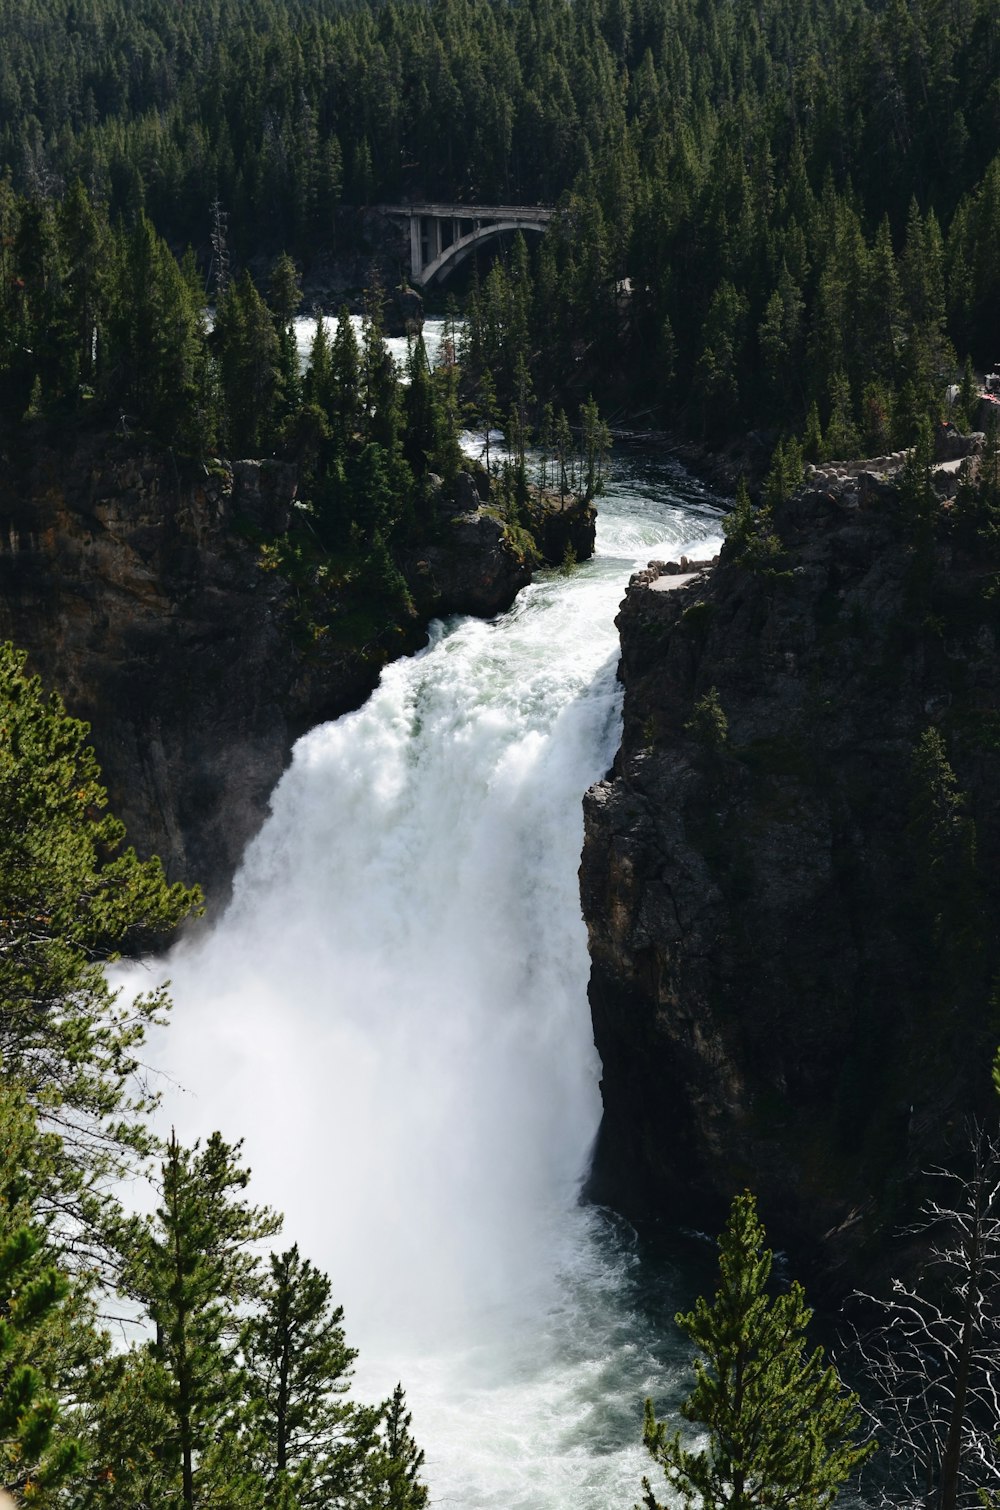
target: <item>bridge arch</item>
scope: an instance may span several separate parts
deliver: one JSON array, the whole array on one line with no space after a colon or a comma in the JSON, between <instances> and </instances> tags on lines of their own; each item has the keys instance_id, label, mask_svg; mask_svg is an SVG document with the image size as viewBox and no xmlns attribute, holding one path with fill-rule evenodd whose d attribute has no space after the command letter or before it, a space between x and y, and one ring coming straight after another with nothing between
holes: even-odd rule
<instances>
[{"instance_id":1,"label":"bridge arch","mask_svg":"<svg viewBox=\"0 0 1000 1510\"><path fill-rule=\"evenodd\" d=\"M442 283L477 247L483 243L517 231L543 234L547 224L518 219L483 225L451 244L422 270L420 281L425 286L431 286L435 281Z\"/></svg>"},{"instance_id":2,"label":"bridge arch","mask_svg":"<svg viewBox=\"0 0 1000 1510\"><path fill-rule=\"evenodd\" d=\"M410 248L410 279L418 287L442 282L479 245L517 231L543 232L555 212L550 206L483 206L428 204L378 205L382 214L408 221Z\"/></svg>"}]
</instances>

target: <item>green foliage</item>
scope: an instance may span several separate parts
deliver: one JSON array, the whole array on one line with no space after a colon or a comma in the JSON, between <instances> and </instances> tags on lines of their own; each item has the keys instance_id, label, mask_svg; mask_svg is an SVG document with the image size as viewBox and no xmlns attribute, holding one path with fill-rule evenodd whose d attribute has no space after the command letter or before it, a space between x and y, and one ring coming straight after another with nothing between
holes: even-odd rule
<instances>
[{"instance_id":1,"label":"green foliage","mask_svg":"<svg viewBox=\"0 0 1000 1510\"><path fill-rule=\"evenodd\" d=\"M282 346L273 319L248 272L238 280L230 283L217 311L213 339L218 364L224 416L224 432L227 452L236 457L267 455L273 447L283 402Z\"/></svg>"},{"instance_id":2,"label":"green foliage","mask_svg":"<svg viewBox=\"0 0 1000 1510\"><path fill-rule=\"evenodd\" d=\"M984 549L993 555L1000 543L1000 434L995 414L990 412L983 451L974 475L964 477L959 486L956 502L956 521L960 540L979 555Z\"/></svg>"},{"instance_id":3,"label":"green foliage","mask_svg":"<svg viewBox=\"0 0 1000 1510\"><path fill-rule=\"evenodd\" d=\"M903 529L914 545L914 585L925 588L933 569L934 534L940 506L931 481L931 470L933 459L933 440L930 424L926 417L921 417L916 424L916 438L909 450L899 475L898 485Z\"/></svg>"},{"instance_id":4,"label":"green foliage","mask_svg":"<svg viewBox=\"0 0 1000 1510\"><path fill-rule=\"evenodd\" d=\"M206 333L202 311L171 252L142 211L128 231L120 235L111 264L108 313L103 330L99 324L95 332L99 351L104 344L99 386L103 398L111 408L124 410L159 435L189 452L201 453L213 443L215 424L207 394L206 367Z\"/></svg>"},{"instance_id":5,"label":"green foliage","mask_svg":"<svg viewBox=\"0 0 1000 1510\"><path fill-rule=\"evenodd\" d=\"M409 381L402 400L404 423L403 454L414 476L422 476L429 472L441 476L446 484L453 483L461 458L456 432L455 413L449 413L447 406L449 395L447 382L437 382L430 369L422 336L418 335L411 343L407 362Z\"/></svg>"},{"instance_id":6,"label":"green foliage","mask_svg":"<svg viewBox=\"0 0 1000 1510\"><path fill-rule=\"evenodd\" d=\"M211 1501L214 1488L225 1484L233 1469L225 1434L232 1429L233 1410L242 1397L242 1380L237 1360L238 1311L260 1293L259 1263L252 1246L280 1228L280 1218L266 1209L252 1207L242 1196L250 1173L241 1167L239 1145L230 1146L215 1132L203 1147L182 1148L172 1133L161 1168L161 1204L152 1218L131 1223L126 1239L126 1287L145 1307L155 1327L155 1339L148 1347L150 1366L146 1376L152 1399L161 1406L169 1427L160 1448L168 1495L190 1510Z\"/></svg>"},{"instance_id":7,"label":"green foliage","mask_svg":"<svg viewBox=\"0 0 1000 1510\"><path fill-rule=\"evenodd\" d=\"M686 1505L702 1510L749 1510L753 1507L785 1507L789 1510L823 1510L872 1448L855 1442L860 1419L857 1398L844 1389L833 1366L824 1366L821 1348L809 1352L806 1332L812 1315L797 1281L784 1294L768 1294L773 1259L751 1194L736 1197L719 1243L720 1286L712 1302L699 1298L693 1311L675 1318L695 1347L695 1386L681 1408L683 1418L708 1434L706 1448L686 1448L680 1434L656 1419L652 1402L647 1400L644 1439L648 1451L664 1472L668 1486ZM647 1510L662 1510L647 1479L643 1504Z\"/></svg>"},{"instance_id":8,"label":"green foliage","mask_svg":"<svg viewBox=\"0 0 1000 1510\"><path fill-rule=\"evenodd\" d=\"M85 1453L61 1419L56 1389L63 1374L89 1345L88 1324L76 1312L69 1278L60 1270L32 1206L32 1178L50 1155L40 1147L34 1116L21 1088L7 1080L0 1081L0 1481L7 1490L20 1493L28 1503L48 1503L47 1493L80 1473Z\"/></svg>"},{"instance_id":9,"label":"green foliage","mask_svg":"<svg viewBox=\"0 0 1000 1510\"><path fill-rule=\"evenodd\" d=\"M891 449L893 425L893 393L889 386L880 381L874 380L866 384L863 392L861 422L863 451L866 455L877 456Z\"/></svg>"},{"instance_id":10,"label":"green foliage","mask_svg":"<svg viewBox=\"0 0 1000 1510\"><path fill-rule=\"evenodd\" d=\"M810 406L806 421L802 444L803 459L814 464L819 461L823 453L823 436L818 407L814 399Z\"/></svg>"},{"instance_id":11,"label":"green foliage","mask_svg":"<svg viewBox=\"0 0 1000 1510\"><path fill-rule=\"evenodd\" d=\"M728 720L722 707L717 689L713 687L695 702L691 719L683 726L706 751L719 752L727 745L729 736L728 727Z\"/></svg>"},{"instance_id":12,"label":"green foliage","mask_svg":"<svg viewBox=\"0 0 1000 1510\"><path fill-rule=\"evenodd\" d=\"M967 355L965 360L956 407L955 421L964 429L968 430L974 428L978 415L978 390L973 369L971 358Z\"/></svg>"},{"instance_id":13,"label":"green foliage","mask_svg":"<svg viewBox=\"0 0 1000 1510\"><path fill-rule=\"evenodd\" d=\"M823 459L847 459L858 455L860 451L860 439L853 418L853 406L849 380L844 371L838 371L831 377L829 391L830 416L824 436L823 449Z\"/></svg>"},{"instance_id":14,"label":"green foliage","mask_svg":"<svg viewBox=\"0 0 1000 1510\"><path fill-rule=\"evenodd\" d=\"M258 1307L244 1325L241 1341L246 1381L247 1450L264 1485L268 1503L275 1503L281 1488L301 1510L360 1502L371 1467L370 1456L375 1450L380 1411L345 1399L357 1351L347 1346L342 1325L343 1310L330 1304L330 1280L299 1255L297 1246L270 1259L270 1271L263 1284Z\"/></svg>"},{"instance_id":15,"label":"green foliage","mask_svg":"<svg viewBox=\"0 0 1000 1510\"><path fill-rule=\"evenodd\" d=\"M591 395L580 411L584 477L584 500L590 502L603 488L607 461L611 447L611 436L607 425L601 420L596 403Z\"/></svg>"},{"instance_id":16,"label":"green foliage","mask_svg":"<svg viewBox=\"0 0 1000 1510\"><path fill-rule=\"evenodd\" d=\"M302 291L299 279L299 272L292 258L284 250L275 261L271 269L268 291L268 303L278 327L288 327L297 313L302 299Z\"/></svg>"},{"instance_id":17,"label":"green foliage","mask_svg":"<svg viewBox=\"0 0 1000 1510\"><path fill-rule=\"evenodd\" d=\"M793 437L786 442L779 441L773 453L771 464L764 486L764 507L772 508L788 501L803 480L804 468L802 448Z\"/></svg>"},{"instance_id":18,"label":"green foliage","mask_svg":"<svg viewBox=\"0 0 1000 1510\"><path fill-rule=\"evenodd\" d=\"M198 892L167 884L159 860L140 861L124 844L124 827L108 813L94 753L87 744L87 726L67 716L58 696L45 697L38 679L26 675L24 654L0 645L0 962L0 1051L5 1073L19 1081L49 1127L56 1129L74 1154L49 1176L59 1188L58 1205L92 1230L100 1226L105 1203L97 1188L130 1152L148 1147L142 1116L149 1104L137 1074L146 1025L161 1018L165 1002L159 992L121 1005L106 980L102 963L123 953L137 955L165 938L200 901Z\"/></svg>"},{"instance_id":19,"label":"green foliage","mask_svg":"<svg viewBox=\"0 0 1000 1510\"><path fill-rule=\"evenodd\" d=\"M782 554L782 544L772 526L772 511L768 503L756 508L750 498L745 481L741 476L732 510L723 518L723 527L727 548L727 555L738 565L754 571L772 568Z\"/></svg>"},{"instance_id":20,"label":"green foliage","mask_svg":"<svg viewBox=\"0 0 1000 1510\"><path fill-rule=\"evenodd\" d=\"M729 428L739 411L741 393L739 380L743 340L749 305L747 298L728 280L724 280L714 292L706 316L702 332L702 348L694 370L694 386L702 401L703 427L715 424Z\"/></svg>"},{"instance_id":21,"label":"green foliage","mask_svg":"<svg viewBox=\"0 0 1000 1510\"><path fill-rule=\"evenodd\" d=\"M85 1485L78 1487L78 1496L83 1510L145 1510L149 1506L175 1506L178 1502L176 1478L172 1457L166 1446L175 1427L168 1401L164 1368L147 1347L135 1346L125 1352L110 1352L93 1366L85 1380L87 1441L91 1467Z\"/></svg>"},{"instance_id":22,"label":"green foliage","mask_svg":"<svg viewBox=\"0 0 1000 1510\"><path fill-rule=\"evenodd\" d=\"M423 1510L428 1502L428 1490L420 1478L425 1456L411 1435L411 1414L405 1410L405 1394L401 1384L397 1384L390 1399L383 1408L380 1455L371 1478L365 1510Z\"/></svg>"},{"instance_id":23,"label":"green foliage","mask_svg":"<svg viewBox=\"0 0 1000 1510\"><path fill-rule=\"evenodd\" d=\"M977 874L977 837L975 821L966 813L967 799L961 791L940 730L932 726L925 731L913 752L909 831L913 852L913 885L925 930L939 947L943 946L950 961L957 959L972 945L980 911Z\"/></svg>"}]
</instances>

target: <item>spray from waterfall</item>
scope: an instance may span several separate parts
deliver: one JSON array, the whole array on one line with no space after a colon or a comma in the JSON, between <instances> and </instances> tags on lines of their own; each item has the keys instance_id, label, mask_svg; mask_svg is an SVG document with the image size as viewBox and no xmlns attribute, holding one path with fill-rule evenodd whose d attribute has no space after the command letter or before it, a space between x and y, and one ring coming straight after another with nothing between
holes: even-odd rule
<instances>
[{"instance_id":1,"label":"spray from waterfall","mask_svg":"<svg viewBox=\"0 0 1000 1510\"><path fill-rule=\"evenodd\" d=\"M673 472L618 483L602 507L599 559L566 575L553 573L522 593L512 612L491 623L463 619L436 627L426 652L388 668L366 707L303 738L237 879L233 904L209 937L171 956L175 1021L156 1048L161 1066L186 1089L168 1094L165 1110L186 1140L220 1127L228 1137L244 1135L256 1195L286 1211L288 1236L330 1274L353 1343L361 1349L358 1384L373 1399L404 1380L435 1503L509 1510L600 1510L634 1501L642 1468L635 1414L647 1389L663 1386L665 1347L635 1306L636 1255L620 1225L577 1201L601 1110L586 994L588 962L577 889L583 791L610 766L620 727L613 617L630 570L651 556L714 548L719 514L693 487L681 498Z\"/></svg>"}]
</instances>

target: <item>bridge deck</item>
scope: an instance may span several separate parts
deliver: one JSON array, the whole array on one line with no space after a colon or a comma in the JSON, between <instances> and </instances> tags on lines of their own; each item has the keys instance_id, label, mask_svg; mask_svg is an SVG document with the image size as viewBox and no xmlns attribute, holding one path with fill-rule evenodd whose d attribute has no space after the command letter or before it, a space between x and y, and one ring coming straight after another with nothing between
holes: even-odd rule
<instances>
[{"instance_id":1,"label":"bridge deck","mask_svg":"<svg viewBox=\"0 0 1000 1510\"><path fill-rule=\"evenodd\" d=\"M373 207L385 214L468 220L515 220L519 219L538 221L551 219L555 212L554 207L533 205L507 206L429 203L416 203L400 205L378 205Z\"/></svg>"}]
</instances>

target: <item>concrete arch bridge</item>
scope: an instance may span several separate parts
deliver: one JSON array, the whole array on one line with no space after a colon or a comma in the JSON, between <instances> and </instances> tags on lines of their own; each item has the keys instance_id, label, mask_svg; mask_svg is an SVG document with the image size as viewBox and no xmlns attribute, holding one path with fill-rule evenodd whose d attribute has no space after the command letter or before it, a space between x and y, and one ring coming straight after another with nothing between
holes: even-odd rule
<instances>
[{"instance_id":1,"label":"concrete arch bridge","mask_svg":"<svg viewBox=\"0 0 1000 1510\"><path fill-rule=\"evenodd\" d=\"M410 246L410 281L423 288L442 282L477 246L513 231L543 233L556 211L550 206L478 206L416 203L407 205L382 205L374 207L387 216L408 221Z\"/></svg>"}]
</instances>

